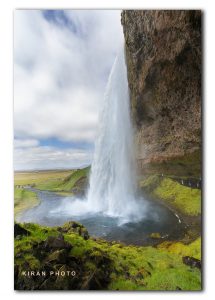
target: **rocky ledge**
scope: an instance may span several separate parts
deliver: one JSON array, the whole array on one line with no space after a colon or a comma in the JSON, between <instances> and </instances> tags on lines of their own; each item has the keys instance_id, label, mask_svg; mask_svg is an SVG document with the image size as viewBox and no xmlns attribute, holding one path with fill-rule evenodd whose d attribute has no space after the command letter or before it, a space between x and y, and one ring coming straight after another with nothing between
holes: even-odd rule
<instances>
[{"instance_id":1,"label":"rocky ledge","mask_svg":"<svg viewBox=\"0 0 215 300\"><path fill-rule=\"evenodd\" d=\"M143 11L122 11L122 23L124 31L128 78L131 96L132 117L136 128L136 139L139 170L143 173L162 173L170 175L187 176L200 176L201 170L201 11L186 10L170 11L149 10Z\"/></svg>"}]
</instances>

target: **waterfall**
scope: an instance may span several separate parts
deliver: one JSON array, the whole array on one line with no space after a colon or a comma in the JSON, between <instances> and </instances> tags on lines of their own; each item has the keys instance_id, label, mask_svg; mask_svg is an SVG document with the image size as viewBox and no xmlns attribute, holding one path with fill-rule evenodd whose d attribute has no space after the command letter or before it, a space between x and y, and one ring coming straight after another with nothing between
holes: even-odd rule
<instances>
[{"instance_id":1,"label":"waterfall","mask_svg":"<svg viewBox=\"0 0 215 300\"><path fill-rule=\"evenodd\" d=\"M98 134L95 146L94 158L92 164L88 191L85 199L65 199L65 206L59 210L65 214L69 213L72 216L84 217L88 215L95 214L117 218L119 219L118 225L130 222L137 222L145 217L146 209L146 203L141 199L137 199L136 194L136 172L135 167L133 133L130 115L130 104L129 91L127 77L127 71L123 47L115 60L111 71L106 89L103 105L100 113L99 122Z\"/></svg>"},{"instance_id":2,"label":"waterfall","mask_svg":"<svg viewBox=\"0 0 215 300\"><path fill-rule=\"evenodd\" d=\"M115 60L111 71L106 89L102 110L100 114L98 135L95 147L95 152L91 170L88 195L87 197L89 206L92 210L112 216L127 218L135 218L139 213L139 205L135 199L136 189L136 177L134 157L134 150L133 133L130 115L130 104L129 91L127 77L127 71L123 47Z\"/></svg>"}]
</instances>

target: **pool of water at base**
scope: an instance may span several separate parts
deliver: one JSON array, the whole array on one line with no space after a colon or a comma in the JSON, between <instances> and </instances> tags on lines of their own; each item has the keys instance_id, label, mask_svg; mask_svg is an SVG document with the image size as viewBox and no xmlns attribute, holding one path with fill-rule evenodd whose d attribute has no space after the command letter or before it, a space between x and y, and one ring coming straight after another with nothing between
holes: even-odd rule
<instances>
[{"instance_id":1,"label":"pool of water at base","mask_svg":"<svg viewBox=\"0 0 215 300\"><path fill-rule=\"evenodd\" d=\"M119 224L119 220L120 219L101 214L88 214L81 216L74 216L72 213L64 212L59 213L61 205L65 205L65 201L74 201L74 197L67 197L50 192L31 189L36 192L40 201L39 205L25 211L16 218L17 221L23 223L31 222L47 226L60 226L69 221L77 221L83 224L87 229L91 236L102 238L109 241L118 241L126 244L143 245L155 244L159 240L150 236L153 233L159 233L160 235L159 241L162 240L177 240L183 235L185 227L183 223L176 214L165 206L153 201L141 200L144 201L144 206L147 201L147 211L145 216L140 222L130 222L120 225Z\"/></svg>"}]
</instances>

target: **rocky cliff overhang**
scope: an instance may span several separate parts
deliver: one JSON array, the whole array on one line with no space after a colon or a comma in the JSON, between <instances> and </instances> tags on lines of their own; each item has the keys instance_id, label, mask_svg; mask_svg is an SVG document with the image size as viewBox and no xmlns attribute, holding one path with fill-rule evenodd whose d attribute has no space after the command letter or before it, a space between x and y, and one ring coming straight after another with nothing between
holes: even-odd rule
<instances>
[{"instance_id":1,"label":"rocky cliff overhang","mask_svg":"<svg viewBox=\"0 0 215 300\"><path fill-rule=\"evenodd\" d=\"M136 139L138 163L141 171L164 173L183 176L200 176L201 170L201 11L185 10L166 11L154 10L127 10L122 12L122 22L124 33L129 85L130 89L132 117L136 130Z\"/></svg>"}]
</instances>

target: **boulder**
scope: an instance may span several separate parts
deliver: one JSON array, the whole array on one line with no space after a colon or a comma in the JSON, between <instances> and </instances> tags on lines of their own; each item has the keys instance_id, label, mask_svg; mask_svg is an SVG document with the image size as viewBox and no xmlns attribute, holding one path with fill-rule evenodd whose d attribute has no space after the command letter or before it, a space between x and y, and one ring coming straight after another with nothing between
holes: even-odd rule
<instances>
[{"instance_id":1,"label":"boulder","mask_svg":"<svg viewBox=\"0 0 215 300\"><path fill-rule=\"evenodd\" d=\"M67 259L67 250L65 249L61 249L63 250L57 250L53 252L46 258L46 262L56 263L65 264Z\"/></svg>"},{"instance_id":2,"label":"boulder","mask_svg":"<svg viewBox=\"0 0 215 300\"><path fill-rule=\"evenodd\" d=\"M50 236L44 241L45 242L40 243L40 247L44 250L51 251L49 250L64 249L70 250L72 249L72 245L64 240L64 236L61 234L59 234L58 237Z\"/></svg>"},{"instance_id":3,"label":"boulder","mask_svg":"<svg viewBox=\"0 0 215 300\"><path fill-rule=\"evenodd\" d=\"M184 256L182 259L183 263L189 266L199 268L197 269L201 269L201 261L193 257L188 256Z\"/></svg>"},{"instance_id":4,"label":"boulder","mask_svg":"<svg viewBox=\"0 0 215 300\"><path fill-rule=\"evenodd\" d=\"M65 223L62 227L58 227L58 231L59 231L63 233L77 233L81 236L86 240L89 239L89 234L86 228L81 223L73 221L72 221Z\"/></svg>"}]
</instances>

